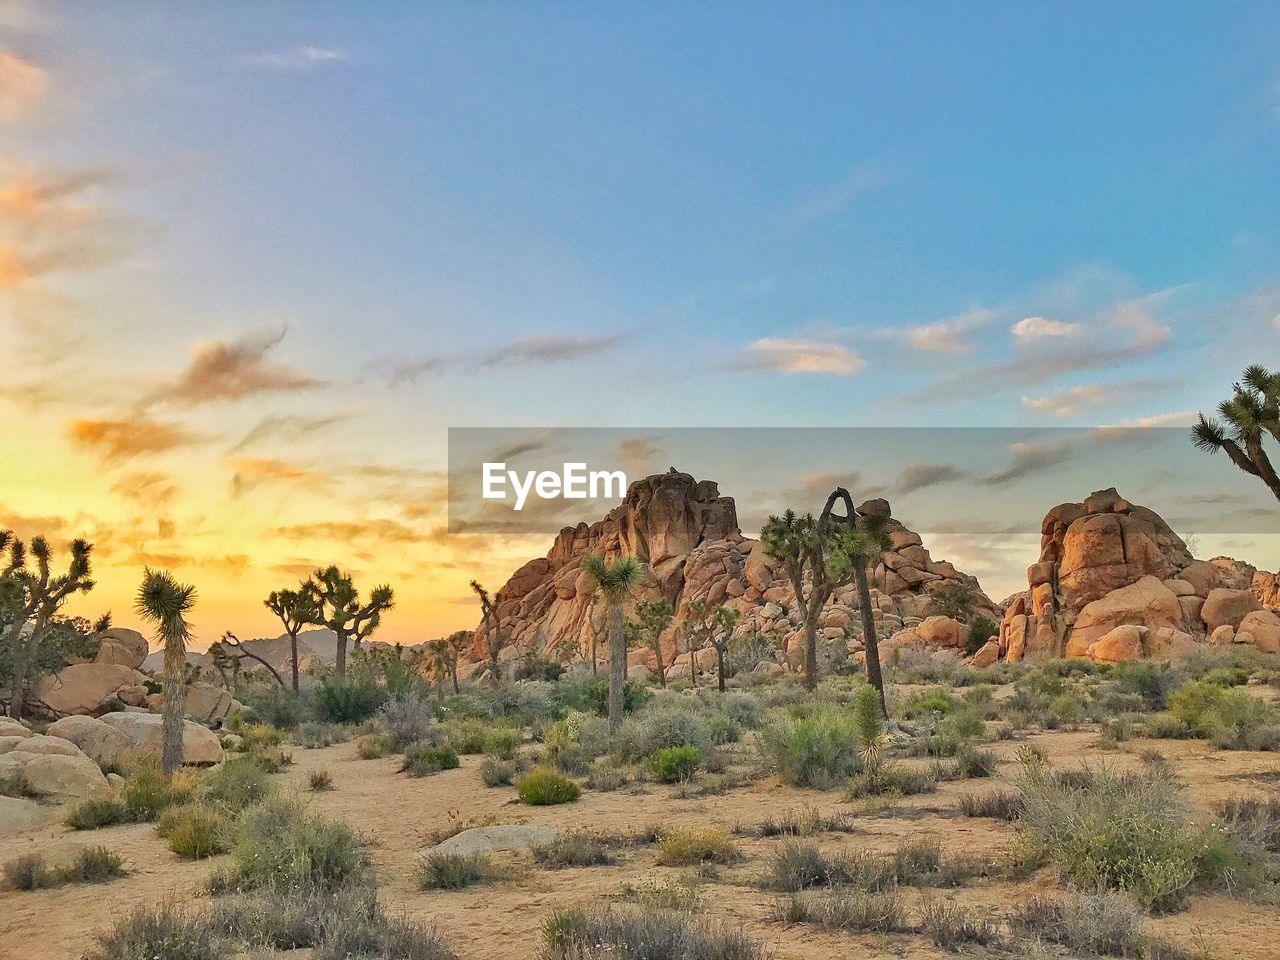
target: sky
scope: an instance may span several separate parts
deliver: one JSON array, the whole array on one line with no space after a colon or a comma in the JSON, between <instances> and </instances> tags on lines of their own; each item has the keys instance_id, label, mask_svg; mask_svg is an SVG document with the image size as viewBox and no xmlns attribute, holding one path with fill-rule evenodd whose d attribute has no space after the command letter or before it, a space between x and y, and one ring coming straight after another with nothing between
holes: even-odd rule
<instances>
[{"instance_id":1,"label":"sky","mask_svg":"<svg viewBox=\"0 0 1280 960\"><path fill-rule=\"evenodd\" d=\"M446 523L449 427L625 427L642 435L668 428L1185 426L1224 397L1246 362L1280 362L1280 14L1273 4L808 4L800 11L782 4L72 4L0 0L0 527L61 542L80 534L94 540L98 585L72 611L132 623L131 599L145 565L161 566L198 585L197 642L279 633L260 600L321 563L339 562L364 586L390 581L400 598L381 635L410 643L477 622L469 578L496 586L549 539L450 534ZM1015 589L1038 547L1035 529L1001 540L950 536L929 542L999 597ZM1204 553L1227 552L1275 570L1280 546L1208 523L1194 533ZM830 467L769 488L800 491L817 476L877 473L864 451L832 449ZM754 507L759 477L716 476L723 491ZM1223 457L1195 475L1238 483ZM1076 500L1114 480L1083 475ZM1154 488L1145 505L1178 515Z\"/></svg>"}]
</instances>

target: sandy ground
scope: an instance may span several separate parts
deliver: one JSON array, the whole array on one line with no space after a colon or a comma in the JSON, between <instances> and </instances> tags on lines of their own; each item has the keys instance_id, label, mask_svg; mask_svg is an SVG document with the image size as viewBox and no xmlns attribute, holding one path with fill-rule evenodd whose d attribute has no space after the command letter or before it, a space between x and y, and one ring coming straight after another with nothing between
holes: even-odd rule
<instances>
[{"instance_id":1,"label":"sandy ground","mask_svg":"<svg viewBox=\"0 0 1280 960\"><path fill-rule=\"evenodd\" d=\"M624 833L655 823L686 825L753 823L788 810L855 811L840 794L795 790L766 778L719 795L681 800L669 786L645 785L638 792L586 793L577 803L536 809L517 804L511 787L485 788L477 772L481 757L464 757L461 768L417 780L397 773L399 757L361 761L349 743L318 750L293 749L297 763L275 779L286 790L303 790L309 773L323 768L333 776L334 791L307 797L319 812L351 823L368 839L378 870L382 898L393 910L434 925L464 960L493 960L536 956L541 944L541 923L557 907L614 900L623 886L681 874L684 870L657 866L652 847L628 849L614 866L552 870L536 868L528 858L510 854L501 860L510 873L500 881L453 892L420 892L414 882L415 857L433 833L461 821L492 820ZM150 825L130 825L77 834L55 822L17 832L0 833L1 861L38 849L56 857L77 845L104 844L123 857L130 876L110 883L30 892L0 891L0 957L4 960L76 960L92 949L96 936L137 905L172 898L183 901L201 898L200 886L217 860L194 863L180 860L165 847ZM776 896L755 888L769 851L783 840L740 839L744 861L724 869L703 888L702 910L711 917L746 929L766 944L777 960L870 957L940 958L946 955L918 935L829 934L808 925L788 926L769 918ZM1280 787L1280 764L1274 754L1214 751L1200 742L1133 740L1118 750L1100 751L1094 731L1044 733L1029 738L1061 766L1105 762L1121 768L1138 764L1138 751L1154 745L1172 762L1196 802L1206 804L1232 796L1274 796ZM997 779L942 784L937 793L905 799L892 813L859 813L853 833L825 834L816 841L825 849L891 850L907 839L937 838L946 853L993 857L1013 842L1013 825L958 815L957 798L964 791L996 789L1005 784ZM1152 921L1152 929L1177 943L1236 960L1272 960L1280 955L1280 910L1220 896L1196 898L1188 911ZM910 896L954 897L968 906L999 912L1031 894L1061 889L1048 870L1018 884L980 881L956 890L909 892ZM1016 742L992 744L1012 769Z\"/></svg>"}]
</instances>

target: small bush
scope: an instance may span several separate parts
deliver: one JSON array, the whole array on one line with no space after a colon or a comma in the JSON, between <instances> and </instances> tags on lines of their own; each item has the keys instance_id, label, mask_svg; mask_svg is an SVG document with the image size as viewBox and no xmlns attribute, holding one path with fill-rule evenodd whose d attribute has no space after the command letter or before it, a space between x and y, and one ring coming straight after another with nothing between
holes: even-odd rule
<instances>
[{"instance_id":1,"label":"small bush","mask_svg":"<svg viewBox=\"0 0 1280 960\"><path fill-rule=\"evenodd\" d=\"M309 719L310 709L308 703L290 690L273 684L258 691L244 694L244 701L251 714L260 721L282 729L291 730Z\"/></svg>"},{"instance_id":2,"label":"small bush","mask_svg":"<svg viewBox=\"0 0 1280 960\"><path fill-rule=\"evenodd\" d=\"M848 783L846 795L849 800L896 795L914 795L934 792L937 788L937 777L924 772L908 770L883 761L873 767L865 768L853 776Z\"/></svg>"},{"instance_id":3,"label":"small bush","mask_svg":"<svg viewBox=\"0 0 1280 960\"><path fill-rule=\"evenodd\" d=\"M961 795L959 802L961 812L967 817L981 817L1012 821L1017 820L1021 814L1022 804L1021 795L1014 791L998 790L984 793L966 793Z\"/></svg>"},{"instance_id":4,"label":"small bush","mask_svg":"<svg viewBox=\"0 0 1280 960\"><path fill-rule=\"evenodd\" d=\"M663 749L692 746L703 751L711 746L711 738L701 718L692 710L682 704L670 702L669 696L655 700L634 717L625 720L614 741L613 753L620 760L632 762L640 761Z\"/></svg>"},{"instance_id":5,"label":"small bush","mask_svg":"<svg viewBox=\"0 0 1280 960\"><path fill-rule=\"evenodd\" d=\"M294 763L292 754L279 747L258 747L249 752L244 756L252 763L268 774L275 774Z\"/></svg>"},{"instance_id":6,"label":"small bush","mask_svg":"<svg viewBox=\"0 0 1280 960\"><path fill-rule=\"evenodd\" d=\"M45 888L54 885L52 881L52 871L41 853L29 853L21 856L5 865L4 871L7 882L12 889L26 891Z\"/></svg>"},{"instance_id":7,"label":"small bush","mask_svg":"<svg viewBox=\"0 0 1280 960\"><path fill-rule=\"evenodd\" d=\"M202 859L227 852L230 847L230 826L227 816L220 808L196 804L169 807L160 817L156 830L158 835L166 839L169 849L184 859Z\"/></svg>"},{"instance_id":8,"label":"small bush","mask_svg":"<svg viewBox=\"0 0 1280 960\"><path fill-rule=\"evenodd\" d=\"M326 792L333 790L333 779L330 773L325 770L317 770L310 773L308 780L308 787L313 792Z\"/></svg>"},{"instance_id":9,"label":"small bush","mask_svg":"<svg viewBox=\"0 0 1280 960\"><path fill-rule=\"evenodd\" d=\"M921 926L936 945L949 950L954 950L971 944L988 945L996 942L999 937L999 925L989 917L976 914L957 904L944 901L928 901L921 908Z\"/></svg>"},{"instance_id":10,"label":"small bush","mask_svg":"<svg viewBox=\"0 0 1280 960\"><path fill-rule=\"evenodd\" d=\"M764 838L780 836L790 836L803 837L812 836L825 832L849 832L853 829L851 817L847 814L839 813L827 816L814 809L809 809L798 813L789 811L775 816L770 816L750 827L735 827L735 833L746 834Z\"/></svg>"},{"instance_id":11,"label":"small bush","mask_svg":"<svg viewBox=\"0 0 1280 960\"><path fill-rule=\"evenodd\" d=\"M446 889L459 889L488 880L493 874L492 862L487 855L478 853L464 854L441 852L431 852L420 858L418 872L418 887L423 890Z\"/></svg>"},{"instance_id":12,"label":"small bush","mask_svg":"<svg viewBox=\"0 0 1280 960\"><path fill-rule=\"evenodd\" d=\"M582 690L585 700L597 716L606 717L608 712L609 678L604 674L597 674L589 678L583 683ZM641 684L629 680L624 683L624 713L628 714L637 710L651 695Z\"/></svg>"},{"instance_id":13,"label":"small bush","mask_svg":"<svg viewBox=\"0 0 1280 960\"><path fill-rule=\"evenodd\" d=\"M508 760L514 757L520 743L520 736L519 731L506 727L491 729L485 736L480 751L489 756Z\"/></svg>"},{"instance_id":14,"label":"small bush","mask_svg":"<svg viewBox=\"0 0 1280 960\"><path fill-rule=\"evenodd\" d=\"M197 789L197 795L206 803L217 805L231 811L238 811L266 798L272 790L267 772L251 757L237 757L225 761L206 773Z\"/></svg>"},{"instance_id":15,"label":"small bush","mask_svg":"<svg viewBox=\"0 0 1280 960\"><path fill-rule=\"evenodd\" d=\"M766 954L761 945L741 931L709 925L682 914L654 908L633 907L628 909L606 908L574 908L553 913L543 926L546 945L545 960L578 960L606 956L613 960L763 960Z\"/></svg>"},{"instance_id":16,"label":"small bush","mask_svg":"<svg viewBox=\"0 0 1280 960\"><path fill-rule=\"evenodd\" d=\"M493 757L487 757L481 762L480 772L483 783L489 787L496 787L511 784L520 771L519 764L511 760L505 760Z\"/></svg>"},{"instance_id":17,"label":"small bush","mask_svg":"<svg viewBox=\"0 0 1280 960\"><path fill-rule=\"evenodd\" d=\"M790 903L789 912L796 920L816 923L828 929L888 933L907 930L905 909L901 895L895 891L878 892L860 889L838 890L813 901L796 897Z\"/></svg>"},{"instance_id":18,"label":"small bush","mask_svg":"<svg viewBox=\"0 0 1280 960\"><path fill-rule=\"evenodd\" d=\"M1146 938L1143 933L1144 915L1137 903L1130 897L1118 893L1105 892L1075 895L1060 899L1035 896L1020 904L1008 920L1014 934L1062 945L1075 953L1103 956L1136 957L1145 955Z\"/></svg>"},{"instance_id":19,"label":"small bush","mask_svg":"<svg viewBox=\"0 0 1280 960\"><path fill-rule=\"evenodd\" d=\"M35 853L24 855L5 865L4 872L7 881L12 889L26 891L56 887L69 883L101 883L124 876L126 872L121 859L107 848L99 846L78 849L71 862L63 867L50 866L42 854Z\"/></svg>"},{"instance_id":20,"label":"small bush","mask_svg":"<svg viewBox=\"0 0 1280 960\"><path fill-rule=\"evenodd\" d=\"M661 865L677 866L706 863L730 863L737 859L738 852L731 835L727 830L717 827L678 829L662 836L658 841L659 854L658 861Z\"/></svg>"},{"instance_id":21,"label":"small bush","mask_svg":"<svg viewBox=\"0 0 1280 960\"><path fill-rule=\"evenodd\" d=\"M231 953L230 947L222 938L211 935L202 919L188 909L169 903L140 907L120 921L112 931L101 938L99 951L92 955L92 960L225 960Z\"/></svg>"},{"instance_id":22,"label":"small bush","mask_svg":"<svg viewBox=\"0 0 1280 960\"><path fill-rule=\"evenodd\" d=\"M194 792L195 784L194 776L181 770L169 778L162 772L158 764L147 763L139 766L125 781L120 794L127 821L146 822L154 821L165 808L188 801Z\"/></svg>"},{"instance_id":23,"label":"small bush","mask_svg":"<svg viewBox=\"0 0 1280 960\"><path fill-rule=\"evenodd\" d=\"M460 763L458 755L451 746L436 746L425 742L411 745L405 749L404 756L400 771L416 777L426 776L443 770L459 768Z\"/></svg>"},{"instance_id":24,"label":"small bush","mask_svg":"<svg viewBox=\"0 0 1280 960\"><path fill-rule=\"evenodd\" d=\"M313 721L299 725L293 736L294 742L305 749L317 749L344 742L349 738L349 731L337 725L325 722Z\"/></svg>"},{"instance_id":25,"label":"small bush","mask_svg":"<svg viewBox=\"0 0 1280 960\"><path fill-rule=\"evenodd\" d=\"M84 799L69 808L64 817L64 823L73 830L90 830L125 822L130 818L122 800L118 795L112 793Z\"/></svg>"},{"instance_id":26,"label":"small bush","mask_svg":"<svg viewBox=\"0 0 1280 960\"><path fill-rule=\"evenodd\" d=\"M660 749L652 755L650 764L654 777L662 783L686 782L694 779L701 763L701 752L697 746L680 746Z\"/></svg>"},{"instance_id":27,"label":"small bush","mask_svg":"<svg viewBox=\"0 0 1280 960\"><path fill-rule=\"evenodd\" d=\"M345 824L311 814L297 801L277 799L267 801L245 812L234 827L231 851L231 863L226 871L214 878L212 885L215 892L294 886L334 888L364 876L369 865L361 844L354 832Z\"/></svg>"},{"instance_id":28,"label":"small bush","mask_svg":"<svg viewBox=\"0 0 1280 960\"><path fill-rule=\"evenodd\" d=\"M764 766L790 785L826 789L849 778L860 766L858 757L859 741L846 715L825 707L804 719L782 719L762 728L759 739L759 749Z\"/></svg>"},{"instance_id":29,"label":"small bush","mask_svg":"<svg viewBox=\"0 0 1280 960\"><path fill-rule=\"evenodd\" d=\"M998 756L992 752L979 749L965 744L957 750L954 760L961 777L966 778L984 778L992 776L996 771L1000 762Z\"/></svg>"},{"instance_id":30,"label":"small bush","mask_svg":"<svg viewBox=\"0 0 1280 960\"><path fill-rule=\"evenodd\" d=\"M578 784L559 773L548 768L536 768L520 778L517 784L517 793L522 802L532 805L552 805L570 802L578 799L581 793L581 789Z\"/></svg>"},{"instance_id":31,"label":"small bush","mask_svg":"<svg viewBox=\"0 0 1280 960\"><path fill-rule=\"evenodd\" d=\"M369 734L359 738L356 743L356 749L358 757L364 760L379 759L387 756L391 751L391 745L388 739L380 734Z\"/></svg>"},{"instance_id":32,"label":"small bush","mask_svg":"<svg viewBox=\"0 0 1280 960\"><path fill-rule=\"evenodd\" d=\"M435 710L428 700L417 697L386 701L377 711L378 720L388 739L392 749L397 750L409 744L424 738L433 725Z\"/></svg>"},{"instance_id":33,"label":"small bush","mask_svg":"<svg viewBox=\"0 0 1280 960\"><path fill-rule=\"evenodd\" d=\"M262 723L257 723L243 726L240 732L243 750L248 751L261 748L278 747L285 741L285 731L270 724Z\"/></svg>"},{"instance_id":34,"label":"small bush","mask_svg":"<svg viewBox=\"0 0 1280 960\"><path fill-rule=\"evenodd\" d=\"M321 719L336 723L358 724L372 717L385 699L385 692L371 675L359 674L348 676L345 682L334 679L321 681L315 688L316 707Z\"/></svg>"},{"instance_id":35,"label":"small bush","mask_svg":"<svg viewBox=\"0 0 1280 960\"><path fill-rule=\"evenodd\" d=\"M556 839L545 844L536 845L532 850L535 861L544 866L553 868L564 867L583 867L613 864L614 858L603 841L589 835L577 832L560 834Z\"/></svg>"}]
</instances>

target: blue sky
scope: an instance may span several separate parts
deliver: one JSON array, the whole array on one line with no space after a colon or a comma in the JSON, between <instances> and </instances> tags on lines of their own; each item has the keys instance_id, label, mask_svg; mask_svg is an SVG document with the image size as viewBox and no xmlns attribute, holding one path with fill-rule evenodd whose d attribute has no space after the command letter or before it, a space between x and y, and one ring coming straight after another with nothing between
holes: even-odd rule
<instances>
[{"instance_id":1,"label":"blue sky","mask_svg":"<svg viewBox=\"0 0 1280 960\"><path fill-rule=\"evenodd\" d=\"M332 431L278 432L255 456L306 474L333 458L431 475L442 470L446 427L491 425L1042 425L1183 421L1220 399L1246 361L1275 362L1280 307L1280 14L1272 4L811 4L358 4L182 5L128 2L105 5L2 3L1 109L6 183L56 185L34 216L10 212L3 239L16 265L3 333L34 379L63 387L42 413L60 434L68 421L148 419L195 437L201 481L246 490L236 445L268 417L333 421ZM244 388L141 410L139 402L191 375L201 351L223 345L250 366ZM369 518L387 505L328 490L314 507ZM68 512L53 502L9 495L10 510ZM96 454L82 429L68 457ZM191 508L207 521L209 494ZM272 485L298 481L278 467Z\"/></svg>"}]
</instances>

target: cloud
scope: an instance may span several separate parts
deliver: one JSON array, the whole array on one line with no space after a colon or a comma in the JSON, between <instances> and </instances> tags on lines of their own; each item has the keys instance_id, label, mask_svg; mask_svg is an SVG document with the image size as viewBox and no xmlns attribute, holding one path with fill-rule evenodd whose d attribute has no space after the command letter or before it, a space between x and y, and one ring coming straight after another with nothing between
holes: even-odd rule
<instances>
[{"instance_id":1,"label":"cloud","mask_svg":"<svg viewBox=\"0 0 1280 960\"><path fill-rule=\"evenodd\" d=\"M420 361L394 362L387 366L384 377L391 386L410 385L414 384L423 376L439 374L445 372L449 366L443 358L428 358Z\"/></svg>"},{"instance_id":2,"label":"cloud","mask_svg":"<svg viewBox=\"0 0 1280 960\"><path fill-rule=\"evenodd\" d=\"M968 475L952 465L920 463L909 465L902 470L891 486L896 494L903 495L941 484L963 479Z\"/></svg>"},{"instance_id":3,"label":"cloud","mask_svg":"<svg viewBox=\"0 0 1280 960\"><path fill-rule=\"evenodd\" d=\"M850 377L858 374L865 366L865 361L854 351L843 345L815 340L788 338L763 338L750 343L740 354L738 365L745 369L769 371L790 374L814 374Z\"/></svg>"},{"instance_id":4,"label":"cloud","mask_svg":"<svg viewBox=\"0 0 1280 960\"><path fill-rule=\"evenodd\" d=\"M74 419L67 426L68 434L76 444L100 457L104 462L115 463L126 461L138 456L167 452L200 441L197 436L175 426L157 422L144 418L128 419Z\"/></svg>"},{"instance_id":5,"label":"cloud","mask_svg":"<svg viewBox=\"0 0 1280 960\"><path fill-rule=\"evenodd\" d=\"M264 393L279 392L293 392L319 387L319 381L286 366L270 362L266 357L281 341L286 333L282 329L279 333L250 336L234 342L199 340L193 345L191 362L176 380L153 391L143 400L144 406L154 403L166 403L190 408L205 403L236 400Z\"/></svg>"},{"instance_id":6,"label":"cloud","mask_svg":"<svg viewBox=\"0 0 1280 960\"><path fill-rule=\"evenodd\" d=\"M1136 396L1142 396L1167 389L1172 385L1171 380L1133 379L1125 381L1109 383L1082 384L1060 392L1034 397L1026 396L1022 397L1022 405L1027 408L1054 417L1064 417L1075 416L1088 409L1130 401Z\"/></svg>"},{"instance_id":7,"label":"cloud","mask_svg":"<svg viewBox=\"0 0 1280 960\"><path fill-rule=\"evenodd\" d=\"M1046 338L1058 338L1075 336L1081 332L1082 328L1080 323L1058 321L1039 316L1029 316L1013 324L1010 329L1015 338L1024 343Z\"/></svg>"},{"instance_id":8,"label":"cloud","mask_svg":"<svg viewBox=\"0 0 1280 960\"><path fill-rule=\"evenodd\" d=\"M992 310L976 309L936 323L908 328L905 334L905 341L910 348L924 352L953 353L970 353L975 348L967 336L989 323L993 317Z\"/></svg>"},{"instance_id":9,"label":"cloud","mask_svg":"<svg viewBox=\"0 0 1280 960\"><path fill-rule=\"evenodd\" d=\"M0 120L13 121L25 116L36 103L43 98L48 88L48 74L45 69L11 51L0 51Z\"/></svg>"},{"instance_id":10,"label":"cloud","mask_svg":"<svg viewBox=\"0 0 1280 960\"><path fill-rule=\"evenodd\" d=\"M324 476L308 468L296 466L277 459L248 457L231 457L226 461L234 471L232 482L232 498L236 499L265 483L280 483L315 487L324 485Z\"/></svg>"},{"instance_id":11,"label":"cloud","mask_svg":"<svg viewBox=\"0 0 1280 960\"><path fill-rule=\"evenodd\" d=\"M111 491L137 503L149 507L163 506L171 503L177 496L178 488L165 473L143 471L125 475L111 485Z\"/></svg>"},{"instance_id":12,"label":"cloud","mask_svg":"<svg viewBox=\"0 0 1280 960\"><path fill-rule=\"evenodd\" d=\"M1189 430L1198 415L1196 410L1182 410L1166 413L1146 416L1122 421L1115 424L1106 424L1099 426L1095 432L1111 431L1138 430L1177 426L1185 427Z\"/></svg>"},{"instance_id":13,"label":"cloud","mask_svg":"<svg viewBox=\"0 0 1280 960\"><path fill-rule=\"evenodd\" d=\"M265 51L253 54L245 58L250 65L262 68L281 71L308 72L321 67L351 63L352 58L348 51L339 48L319 47L311 45L300 45L276 51Z\"/></svg>"},{"instance_id":14,"label":"cloud","mask_svg":"<svg viewBox=\"0 0 1280 960\"><path fill-rule=\"evenodd\" d=\"M263 440L272 439L295 440L321 431L352 419L352 413L339 413L325 416L271 415L262 419L256 424L230 449L229 453L236 453Z\"/></svg>"},{"instance_id":15,"label":"cloud","mask_svg":"<svg viewBox=\"0 0 1280 960\"><path fill-rule=\"evenodd\" d=\"M276 535L289 540L308 539L319 539L348 543L359 540L370 540L383 543L409 543L423 539L419 533L397 521L386 519L376 519L364 521L344 521L322 522L276 527Z\"/></svg>"},{"instance_id":16,"label":"cloud","mask_svg":"<svg viewBox=\"0 0 1280 960\"><path fill-rule=\"evenodd\" d=\"M614 348L619 340L614 337L540 336L519 339L493 352L481 360L482 366L516 366L553 364L605 352Z\"/></svg>"},{"instance_id":17,"label":"cloud","mask_svg":"<svg viewBox=\"0 0 1280 960\"><path fill-rule=\"evenodd\" d=\"M1066 461L1073 454L1074 447L1071 443L1048 444L1039 444L1027 442L1018 442L1010 445L1008 449L1012 455L1012 464L1008 468L985 477L981 482L990 486L1002 486L1034 474L1042 472Z\"/></svg>"}]
</instances>

